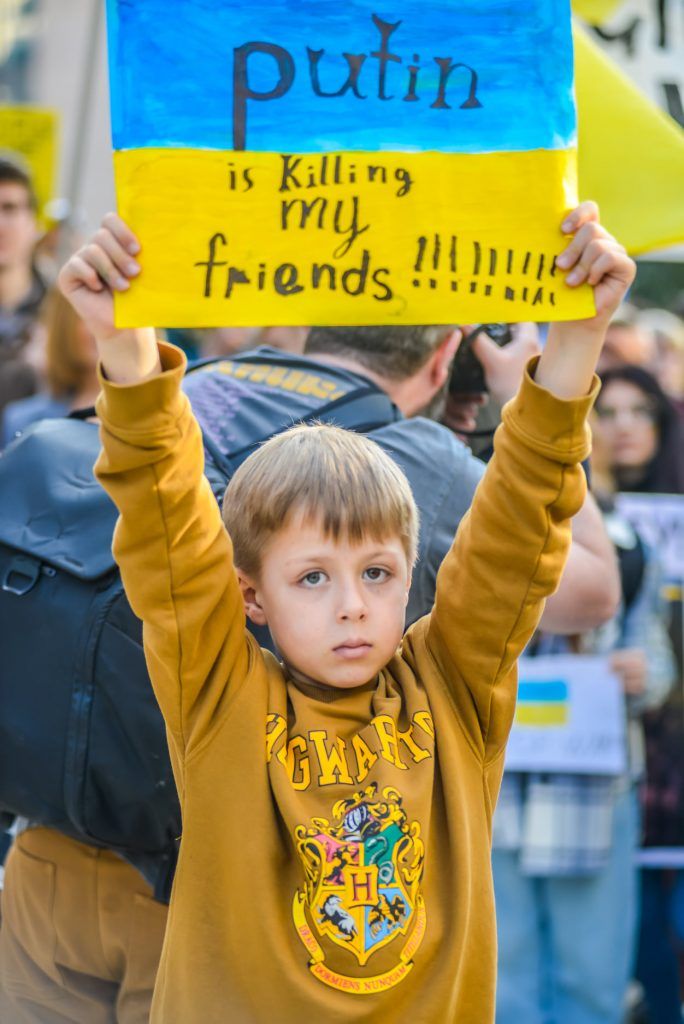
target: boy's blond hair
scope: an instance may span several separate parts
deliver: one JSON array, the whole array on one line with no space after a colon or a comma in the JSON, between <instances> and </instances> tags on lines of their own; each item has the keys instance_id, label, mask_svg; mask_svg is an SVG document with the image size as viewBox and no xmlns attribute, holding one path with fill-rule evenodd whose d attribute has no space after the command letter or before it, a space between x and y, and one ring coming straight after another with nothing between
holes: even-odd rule
<instances>
[{"instance_id":1,"label":"boy's blond hair","mask_svg":"<svg viewBox=\"0 0 684 1024\"><path fill-rule=\"evenodd\" d=\"M258 577L263 549L270 537L283 527L293 513L302 512L307 519L320 523L325 534L336 540L343 536L356 543L369 536L382 541L393 535L400 538L410 566L415 562L418 534L418 511L406 476L381 447L367 437L331 425L315 424L295 426L265 442L237 471L227 487L223 503L223 520L233 541L235 565L248 575Z\"/></svg>"}]
</instances>

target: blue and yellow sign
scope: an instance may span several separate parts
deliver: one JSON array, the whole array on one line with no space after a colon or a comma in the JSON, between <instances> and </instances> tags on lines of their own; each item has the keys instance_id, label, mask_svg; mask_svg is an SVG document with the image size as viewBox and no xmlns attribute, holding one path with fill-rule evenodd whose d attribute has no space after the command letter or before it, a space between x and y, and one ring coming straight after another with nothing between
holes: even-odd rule
<instances>
[{"instance_id":1,"label":"blue and yellow sign","mask_svg":"<svg viewBox=\"0 0 684 1024\"><path fill-rule=\"evenodd\" d=\"M591 289L569 290L555 272L554 257L564 245L558 224L576 200L572 41L568 0L437 0L429 5L413 0L381 7L363 0L267 0L251 5L239 0L107 1L115 168L120 212L142 239L144 271L140 284L116 299L119 326L153 323L179 326L273 324L451 323L460 320L562 319L593 315Z\"/></svg>"}]
</instances>

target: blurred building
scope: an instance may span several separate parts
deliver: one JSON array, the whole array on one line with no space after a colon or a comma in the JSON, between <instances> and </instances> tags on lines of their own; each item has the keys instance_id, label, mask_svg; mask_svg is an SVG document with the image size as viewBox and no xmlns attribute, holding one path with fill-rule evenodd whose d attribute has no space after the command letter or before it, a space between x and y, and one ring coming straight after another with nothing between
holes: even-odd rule
<instances>
[{"instance_id":1,"label":"blurred building","mask_svg":"<svg viewBox=\"0 0 684 1024\"><path fill-rule=\"evenodd\" d=\"M55 109L60 117L60 138L56 198L66 199L72 204L77 225L84 230L92 230L107 210L115 204L111 154L105 32L104 0L0 0L0 103L8 105L27 103Z\"/></svg>"}]
</instances>

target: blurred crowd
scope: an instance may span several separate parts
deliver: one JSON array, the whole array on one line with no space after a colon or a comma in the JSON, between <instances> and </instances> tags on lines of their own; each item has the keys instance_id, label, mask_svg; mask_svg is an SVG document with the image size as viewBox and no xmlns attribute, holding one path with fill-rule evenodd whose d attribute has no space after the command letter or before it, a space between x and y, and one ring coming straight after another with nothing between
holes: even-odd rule
<instances>
[{"instance_id":1,"label":"blurred crowd","mask_svg":"<svg viewBox=\"0 0 684 1024\"><path fill-rule=\"evenodd\" d=\"M623 686L628 727L627 770L619 777L507 772L495 821L493 854L499 936L498 1024L586 1024L625 1020L655 1024L681 1024L684 981L684 688L682 656L682 581L673 578L656 551L619 512L620 493L684 496L684 311L624 306L610 327L600 365L602 386L593 417L594 450L586 472L620 571L621 598L599 626L578 632L542 630L534 639L529 656L553 652L605 654ZM77 243L64 222L46 235L40 232L32 184L20 166L0 160L0 449L10 445L36 422L93 406L98 390L94 342L53 283L60 264ZM503 349L485 336L474 346L484 370L486 392L464 392L453 376L422 412L450 427L485 460L502 403L514 392L525 362L543 343L543 331L528 324L513 330L513 340ZM307 327L225 328L168 331L166 336L194 359L225 357L264 346L299 355L309 352ZM155 923L147 956L154 963L163 927ZM1 840L3 857L12 842L16 827Z\"/></svg>"}]
</instances>

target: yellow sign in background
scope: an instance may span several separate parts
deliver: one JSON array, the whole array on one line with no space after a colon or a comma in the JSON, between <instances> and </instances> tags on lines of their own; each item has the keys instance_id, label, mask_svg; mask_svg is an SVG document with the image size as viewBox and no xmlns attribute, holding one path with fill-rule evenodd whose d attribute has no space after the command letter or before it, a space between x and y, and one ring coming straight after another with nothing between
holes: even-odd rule
<instances>
[{"instance_id":1,"label":"yellow sign in background","mask_svg":"<svg viewBox=\"0 0 684 1024\"><path fill-rule=\"evenodd\" d=\"M38 203L38 213L42 220L45 204L53 198L56 168L57 142L57 114L51 110L26 106L0 107L0 152L16 159L25 166L31 176Z\"/></svg>"},{"instance_id":2,"label":"yellow sign in background","mask_svg":"<svg viewBox=\"0 0 684 1024\"><path fill-rule=\"evenodd\" d=\"M569 289L553 260L567 243L559 229L563 214L575 204L575 151L555 150L486 154L357 152L301 154L148 148L114 153L120 213L141 238L145 288L116 295L116 322L121 328L149 323L192 326L268 324L448 323L473 319L489 321L554 320L593 315L592 289ZM345 296L351 300L342 305L332 300Z\"/></svg>"},{"instance_id":3,"label":"yellow sign in background","mask_svg":"<svg viewBox=\"0 0 684 1024\"><path fill-rule=\"evenodd\" d=\"M576 26L574 31L579 140L579 184L581 197L594 199L599 204L603 223L633 255L684 241L684 130L648 99L596 45L580 27Z\"/></svg>"}]
</instances>

